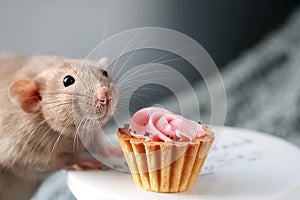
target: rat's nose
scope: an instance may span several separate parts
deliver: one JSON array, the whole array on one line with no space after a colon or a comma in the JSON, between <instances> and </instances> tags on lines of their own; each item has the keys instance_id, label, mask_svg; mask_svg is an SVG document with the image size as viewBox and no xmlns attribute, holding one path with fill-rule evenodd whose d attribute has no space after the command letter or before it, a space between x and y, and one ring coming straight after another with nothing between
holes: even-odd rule
<instances>
[{"instance_id":1,"label":"rat's nose","mask_svg":"<svg viewBox=\"0 0 300 200\"><path fill-rule=\"evenodd\" d=\"M99 103L103 105L109 105L110 101L111 101L111 97L107 96L99 100Z\"/></svg>"},{"instance_id":2,"label":"rat's nose","mask_svg":"<svg viewBox=\"0 0 300 200\"><path fill-rule=\"evenodd\" d=\"M96 95L96 104L98 103L102 105L109 105L109 104L111 101L111 96L107 90L101 90L103 91L99 91Z\"/></svg>"}]
</instances>

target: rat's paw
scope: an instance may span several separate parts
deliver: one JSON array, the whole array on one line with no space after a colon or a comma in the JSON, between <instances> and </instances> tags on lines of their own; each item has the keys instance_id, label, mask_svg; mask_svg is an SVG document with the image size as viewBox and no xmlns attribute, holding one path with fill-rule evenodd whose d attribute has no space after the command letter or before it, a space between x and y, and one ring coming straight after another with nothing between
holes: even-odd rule
<instances>
[{"instance_id":1,"label":"rat's paw","mask_svg":"<svg viewBox=\"0 0 300 200\"><path fill-rule=\"evenodd\" d=\"M77 163L74 164L66 167L67 170L80 171L97 170L105 170L109 168L97 160L93 159L81 159L83 160L78 160Z\"/></svg>"}]
</instances>

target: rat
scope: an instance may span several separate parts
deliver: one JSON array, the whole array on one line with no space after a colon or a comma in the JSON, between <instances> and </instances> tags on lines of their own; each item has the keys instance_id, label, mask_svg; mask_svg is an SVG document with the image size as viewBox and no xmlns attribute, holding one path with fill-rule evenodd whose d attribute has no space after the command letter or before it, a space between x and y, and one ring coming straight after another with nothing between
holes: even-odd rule
<instances>
[{"instance_id":1,"label":"rat","mask_svg":"<svg viewBox=\"0 0 300 200\"><path fill-rule=\"evenodd\" d=\"M106 70L107 64L107 58L102 58L99 62L70 59L54 56L34 56L30 57L18 56L0 56L0 199L19 200L31 198L45 178L55 171L63 169L84 170L101 168L102 164L94 158L86 159L80 157L80 152L87 151L78 136L78 124L84 124L88 127L88 123L79 123L83 121L95 120L103 127L114 113L118 97L116 88Z\"/></svg>"}]
</instances>

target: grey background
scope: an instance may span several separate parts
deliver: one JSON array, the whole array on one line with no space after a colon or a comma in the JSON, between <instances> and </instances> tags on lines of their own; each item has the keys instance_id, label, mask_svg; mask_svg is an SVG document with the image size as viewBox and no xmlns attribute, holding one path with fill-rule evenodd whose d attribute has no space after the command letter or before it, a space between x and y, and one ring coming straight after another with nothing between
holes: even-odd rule
<instances>
[{"instance_id":1,"label":"grey background","mask_svg":"<svg viewBox=\"0 0 300 200\"><path fill-rule=\"evenodd\" d=\"M83 59L93 47L103 39L117 33L131 28L149 26L157 26L171 28L182 32L197 40L210 54L218 66L222 67L246 49L252 46L267 33L283 22L299 1L293 0L286 1L282 0L267 0L263 1L235 0L228 1L222 0L196 0L192 1L170 0L153 0L149 1L133 0L124 1L120 0L100 1L92 0L88 1L74 0L39 1L35 0L20 1L12 0L0 0L0 53L19 53L28 55L45 54L51 54Z\"/></svg>"}]
</instances>

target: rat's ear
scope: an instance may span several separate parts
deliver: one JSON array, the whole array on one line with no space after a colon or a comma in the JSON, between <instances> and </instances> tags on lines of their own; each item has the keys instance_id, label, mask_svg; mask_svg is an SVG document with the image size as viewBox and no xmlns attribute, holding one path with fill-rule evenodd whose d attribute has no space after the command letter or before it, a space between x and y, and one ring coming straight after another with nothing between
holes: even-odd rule
<instances>
[{"instance_id":1,"label":"rat's ear","mask_svg":"<svg viewBox=\"0 0 300 200\"><path fill-rule=\"evenodd\" d=\"M98 63L99 63L100 67L105 70L107 69L108 65L108 58L104 57L100 59Z\"/></svg>"},{"instance_id":2,"label":"rat's ear","mask_svg":"<svg viewBox=\"0 0 300 200\"><path fill-rule=\"evenodd\" d=\"M13 84L9 89L9 98L12 103L18 106L26 112L29 113L35 113L40 111L41 109L41 97L39 91L39 87L37 82L30 80L22 80Z\"/></svg>"}]
</instances>

